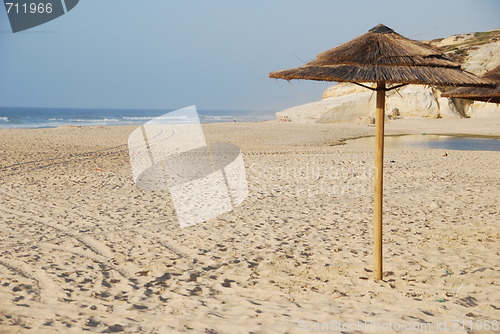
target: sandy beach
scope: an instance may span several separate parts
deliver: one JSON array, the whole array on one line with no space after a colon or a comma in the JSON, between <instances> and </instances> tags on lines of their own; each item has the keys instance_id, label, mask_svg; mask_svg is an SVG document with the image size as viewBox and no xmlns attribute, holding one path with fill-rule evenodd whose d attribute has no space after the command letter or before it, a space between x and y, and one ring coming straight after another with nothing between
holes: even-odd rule
<instances>
[{"instance_id":1,"label":"sandy beach","mask_svg":"<svg viewBox=\"0 0 500 334\"><path fill-rule=\"evenodd\" d=\"M500 152L403 149L385 151L384 281L373 281L372 265L373 147L357 148L342 144L345 139L374 135L374 126L351 124L304 124L266 122L258 123L224 123L203 125L208 143L224 142L238 145L243 153L249 188L248 198L231 212L189 228L179 228L169 193L144 191L134 186L126 142L133 126L0 130L0 333L79 333L83 332L166 333L404 333L408 332L445 333L484 333L486 329L500 334L500 231ZM386 135L409 134L461 134L500 137L500 120L460 119L455 120L403 119L386 123Z\"/></svg>"}]
</instances>

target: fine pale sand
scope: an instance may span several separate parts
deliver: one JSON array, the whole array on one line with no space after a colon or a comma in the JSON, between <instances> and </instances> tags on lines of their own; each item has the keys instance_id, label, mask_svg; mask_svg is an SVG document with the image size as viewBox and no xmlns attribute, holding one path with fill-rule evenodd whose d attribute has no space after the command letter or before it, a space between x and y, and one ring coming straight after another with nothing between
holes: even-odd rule
<instances>
[{"instance_id":1,"label":"fine pale sand","mask_svg":"<svg viewBox=\"0 0 500 334\"><path fill-rule=\"evenodd\" d=\"M242 205L219 217L186 229L180 228L168 193L142 191L133 184L126 140L135 127L65 127L53 129L0 130L0 333L49 333L112 332L139 333L289 333L322 332L369 333L414 331L480 333L484 329L499 329L500 311L499 233L500 152L399 149L385 151L384 281L372 280L372 221L373 147L355 148L340 144L342 139L373 135L374 126L347 124L303 124L269 122L212 124L204 126L208 142L229 142L242 147L250 193ZM444 133L500 136L500 120L399 120L386 123L386 134L423 133Z\"/></svg>"}]
</instances>

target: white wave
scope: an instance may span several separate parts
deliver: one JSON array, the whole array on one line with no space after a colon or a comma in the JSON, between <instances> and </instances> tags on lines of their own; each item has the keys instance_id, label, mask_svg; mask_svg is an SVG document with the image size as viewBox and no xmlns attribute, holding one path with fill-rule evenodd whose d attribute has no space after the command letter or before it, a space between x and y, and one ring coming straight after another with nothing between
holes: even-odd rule
<instances>
[{"instance_id":1,"label":"white wave","mask_svg":"<svg viewBox=\"0 0 500 334\"><path fill-rule=\"evenodd\" d=\"M0 121L9 122L10 121L8 117L0 117Z\"/></svg>"},{"instance_id":2,"label":"white wave","mask_svg":"<svg viewBox=\"0 0 500 334\"><path fill-rule=\"evenodd\" d=\"M231 120L235 118L231 115L219 115L221 116L213 115L208 115L203 117L208 120Z\"/></svg>"},{"instance_id":3,"label":"white wave","mask_svg":"<svg viewBox=\"0 0 500 334\"><path fill-rule=\"evenodd\" d=\"M188 116L169 116L167 113L166 115L158 116L127 116L121 117L125 120L173 120L190 120Z\"/></svg>"},{"instance_id":4,"label":"white wave","mask_svg":"<svg viewBox=\"0 0 500 334\"><path fill-rule=\"evenodd\" d=\"M123 119L128 120L149 120L155 118L153 117L136 117L127 116L123 117Z\"/></svg>"},{"instance_id":5,"label":"white wave","mask_svg":"<svg viewBox=\"0 0 500 334\"><path fill-rule=\"evenodd\" d=\"M103 119L70 119L67 121L72 122L85 122L90 123L107 122L119 122L119 120L117 119L111 119L105 118Z\"/></svg>"},{"instance_id":6,"label":"white wave","mask_svg":"<svg viewBox=\"0 0 500 334\"><path fill-rule=\"evenodd\" d=\"M168 114L166 115L160 116L153 118L156 120L190 120L192 119L187 116L183 115L177 116L169 116Z\"/></svg>"}]
</instances>

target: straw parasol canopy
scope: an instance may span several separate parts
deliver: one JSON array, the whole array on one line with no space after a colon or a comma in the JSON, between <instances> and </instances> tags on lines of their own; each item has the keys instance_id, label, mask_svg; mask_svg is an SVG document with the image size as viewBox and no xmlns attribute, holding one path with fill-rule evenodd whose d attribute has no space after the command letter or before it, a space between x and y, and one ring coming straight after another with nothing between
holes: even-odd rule
<instances>
[{"instance_id":1,"label":"straw parasol canopy","mask_svg":"<svg viewBox=\"0 0 500 334\"><path fill-rule=\"evenodd\" d=\"M500 65L494 69L486 73L482 78L491 80L496 85L494 88L484 87L460 87L444 93L440 95L444 97L462 98L472 100L488 102L495 103L500 103Z\"/></svg>"},{"instance_id":2,"label":"straw parasol canopy","mask_svg":"<svg viewBox=\"0 0 500 334\"><path fill-rule=\"evenodd\" d=\"M322 81L350 82L377 91L376 105L375 168L374 197L374 279L382 279L383 274L382 265L382 244L383 172L385 92L409 84L417 84L447 86L473 86L486 87L491 86L491 82L461 70L459 64L448 59L436 50L425 44L405 38L384 25L380 24L375 27L365 34L337 47L318 54L316 59L300 67L269 73L269 78L276 78L288 80L295 79L302 79ZM362 83L376 83L375 89ZM393 84L389 89L386 84Z\"/></svg>"},{"instance_id":3,"label":"straw parasol canopy","mask_svg":"<svg viewBox=\"0 0 500 334\"><path fill-rule=\"evenodd\" d=\"M446 58L436 50L426 44L405 38L384 25L380 24L365 34L337 47L318 54L316 59L300 67L279 71L271 72L268 77L288 80L293 79L363 83L422 84L426 85L467 86L488 86L492 84L472 74L461 70L459 64Z\"/></svg>"}]
</instances>

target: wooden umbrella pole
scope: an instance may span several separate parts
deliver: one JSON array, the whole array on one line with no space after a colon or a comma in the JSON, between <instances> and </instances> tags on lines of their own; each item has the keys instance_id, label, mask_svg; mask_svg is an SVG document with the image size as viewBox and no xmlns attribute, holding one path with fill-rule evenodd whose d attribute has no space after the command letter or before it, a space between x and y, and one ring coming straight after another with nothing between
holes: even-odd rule
<instances>
[{"instance_id":1,"label":"wooden umbrella pole","mask_svg":"<svg viewBox=\"0 0 500 334\"><path fill-rule=\"evenodd\" d=\"M377 83L376 112L376 135L375 139L376 143L375 152L375 171L374 194L374 279L381 280L383 276L382 241L383 234L382 229L383 199L383 164L384 142L385 95L386 87L385 82L381 83Z\"/></svg>"}]
</instances>

